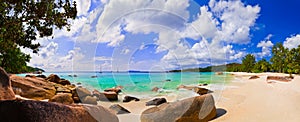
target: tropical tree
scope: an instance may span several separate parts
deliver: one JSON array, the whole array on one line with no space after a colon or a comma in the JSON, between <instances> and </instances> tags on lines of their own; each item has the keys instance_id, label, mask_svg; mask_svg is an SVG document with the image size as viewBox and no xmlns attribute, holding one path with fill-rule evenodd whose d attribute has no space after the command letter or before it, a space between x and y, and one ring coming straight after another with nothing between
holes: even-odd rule
<instances>
[{"instance_id":1,"label":"tropical tree","mask_svg":"<svg viewBox=\"0 0 300 122\"><path fill-rule=\"evenodd\" d=\"M29 62L30 56L25 54L20 51L20 48L26 48L30 49L35 53L37 53L40 46L40 43L34 42L38 37L42 38L45 37L52 36L54 28L63 29L65 26L67 30L70 30L70 19L75 19L77 13L76 6L75 2L71 3L70 0L1 0L0 5L0 66L7 70L11 72L18 67L20 68L26 66L26 62Z\"/></svg>"},{"instance_id":2,"label":"tropical tree","mask_svg":"<svg viewBox=\"0 0 300 122\"><path fill-rule=\"evenodd\" d=\"M253 69L252 72L265 72L269 71L271 66L269 62L265 59L263 59L261 60L256 63L255 64Z\"/></svg>"},{"instance_id":3,"label":"tropical tree","mask_svg":"<svg viewBox=\"0 0 300 122\"><path fill-rule=\"evenodd\" d=\"M300 64L299 59L300 53L299 49L300 50L299 46L296 50L296 48L294 48L288 51L287 56L285 60L286 66L286 72L290 74L291 78L292 77L292 73L299 73L299 67L300 69L299 62Z\"/></svg>"},{"instance_id":4,"label":"tropical tree","mask_svg":"<svg viewBox=\"0 0 300 122\"><path fill-rule=\"evenodd\" d=\"M286 66L287 66L286 62L287 62L286 58L287 58L288 49L283 46L282 43L278 43L274 45L272 49L272 54L273 52L272 58L270 60L272 63L272 68L273 70L281 73L281 72L285 72L286 70Z\"/></svg>"},{"instance_id":5,"label":"tropical tree","mask_svg":"<svg viewBox=\"0 0 300 122\"><path fill-rule=\"evenodd\" d=\"M255 64L255 56L251 54L249 54L245 56L242 60L242 71L249 72L251 72Z\"/></svg>"}]
</instances>

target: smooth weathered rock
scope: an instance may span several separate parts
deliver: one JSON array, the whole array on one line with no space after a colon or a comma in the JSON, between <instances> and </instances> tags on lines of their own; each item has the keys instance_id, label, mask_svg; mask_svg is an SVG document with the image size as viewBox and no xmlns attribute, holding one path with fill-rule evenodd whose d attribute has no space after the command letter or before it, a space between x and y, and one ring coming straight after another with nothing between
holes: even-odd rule
<instances>
[{"instance_id":1,"label":"smooth weathered rock","mask_svg":"<svg viewBox=\"0 0 300 122\"><path fill-rule=\"evenodd\" d=\"M24 97L37 100L49 99L53 97L55 95L56 91L55 87L52 84L45 80L41 78L39 78L21 77L13 75L9 78L11 79L12 86L16 93L21 96Z\"/></svg>"},{"instance_id":2,"label":"smooth weathered rock","mask_svg":"<svg viewBox=\"0 0 300 122\"><path fill-rule=\"evenodd\" d=\"M101 106L81 105L67 105L48 102L37 101L25 100L10 100L6 101L0 101L0 109L1 121L6 122L62 122L114 122L118 122L119 121L116 115L114 114L109 110Z\"/></svg>"},{"instance_id":3,"label":"smooth weathered rock","mask_svg":"<svg viewBox=\"0 0 300 122\"><path fill-rule=\"evenodd\" d=\"M292 80L292 78L284 76L267 76L267 81L270 80L272 80L284 82L288 82Z\"/></svg>"},{"instance_id":4,"label":"smooth weathered rock","mask_svg":"<svg viewBox=\"0 0 300 122\"><path fill-rule=\"evenodd\" d=\"M194 90L194 92L198 93L200 95L209 94L207 93L212 93L212 91L208 89L199 87L195 87Z\"/></svg>"},{"instance_id":5,"label":"smooth weathered rock","mask_svg":"<svg viewBox=\"0 0 300 122\"><path fill-rule=\"evenodd\" d=\"M156 98L152 100L151 100L147 102L146 101L146 106L154 105L158 106L159 105L167 102L168 101L164 98Z\"/></svg>"},{"instance_id":6,"label":"smooth weathered rock","mask_svg":"<svg viewBox=\"0 0 300 122\"><path fill-rule=\"evenodd\" d=\"M108 108L110 109L114 112L112 113L119 114L123 114L132 113L126 109L118 104L113 104L115 105L112 105Z\"/></svg>"},{"instance_id":7,"label":"smooth weathered rock","mask_svg":"<svg viewBox=\"0 0 300 122\"><path fill-rule=\"evenodd\" d=\"M216 110L214 100L212 95L211 94L207 94L205 95L199 96L182 100L177 102L163 104L157 107L153 107L148 109L143 112L140 118L141 118L141 122L206 122L212 119L216 116Z\"/></svg>"},{"instance_id":8,"label":"smooth weathered rock","mask_svg":"<svg viewBox=\"0 0 300 122\"><path fill-rule=\"evenodd\" d=\"M59 84L66 85L71 85L70 81L66 80L61 80L60 79Z\"/></svg>"},{"instance_id":9,"label":"smooth weathered rock","mask_svg":"<svg viewBox=\"0 0 300 122\"><path fill-rule=\"evenodd\" d=\"M45 78L43 79L48 78L44 75L37 75L36 77Z\"/></svg>"},{"instance_id":10,"label":"smooth weathered rock","mask_svg":"<svg viewBox=\"0 0 300 122\"><path fill-rule=\"evenodd\" d=\"M253 76L252 76L248 79L257 79L261 77L255 75Z\"/></svg>"},{"instance_id":11,"label":"smooth weathered rock","mask_svg":"<svg viewBox=\"0 0 300 122\"><path fill-rule=\"evenodd\" d=\"M133 100L135 101L139 101L141 100L135 97L129 96L125 96L123 100L123 102L129 102Z\"/></svg>"},{"instance_id":12,"label":"smooth weathered rock","mask_svg":"<svg viewBox=\"0 0 300 122\"><path fill-rule=\"evenodd\" d=\"M11 100L15 99L15 93L14 93L12 88L11 85L10 79L8 75L4 69L0 67L0 100Z\"/></svg>"},{"instance_id":13,"label":"smooth weathered rock","mask_svg":"<svg viewBox=\"0 0 300 122\"><path fill-rule=\"evenodd\" d=\"M120 90L124 87L121 86L116 86L118 87L106 89L103 91L108 92L114 92L118 94L123 90Z\"/></svg>"},{"instance_id":14,"label":"smooth weathered rock","mask_svg":"<svg viewBox=\"0 0 300 122\"><path fill-rule=\"evenodd\" d=\"M97 98L92 97L90 96L86 96L82 101L82 103L86 104L90 104L97 105Z\"/></svg>"},{"instance_id":15,"label":"smooth weathered rock","mask_svg":"<svg viewBox=\"0 0 300 122\"><path fill-rule=\"evenodd\" d=\"M60 82L60 77L54 74L49 75L46 79L46 80L51 82L58 83Z\"/></svg>"},{"instance_id":16,"label":"smooth weathered rock","mask_svg":"<svg viewBox=\"0 0 300 122\"><path fill-rule=\"evenodd\" d=\"M69 88L62 86L56 88L56 93L72 93L72 89L71 91Z\"/></svg>"},{"instance_id":17,"label":"smooth weathered rock","mask_svg":"<svg viewBox=\"0 0 300 122\"><path fill-rule=\"evenodd\" d=\"M64 93L60 93L56 95L50 99L49 98L49 102L55 102L65 104L73 104L74 102L71 96L73 95L71 94Z\"/></svg>"},{"instance_id":18,"label":"smooth weathered rock","mask_svg":"<svg viewBox=\"0 0 300 122\"><path fill-rule=\"evenodd\" d=\"M176 88L178 89L183 89L192 90L200 95L203 95L209 93L210 93L214 92L208 89L197 86L189 86L181 85Z\"/></svg>"},{"instance_id":19,"label":"smooth weathered rock","mask_svg":"<svg viewBox=\"0 0 300 122\"><path fill-rule=\"evenodd\" d=\"M85 98L87 96L92 96L91 92L87 89L86 88L78 87L76 89L76 93L74 94L78 94L74 96L77 96L81 99Z\"/></svg>"},{"instance_id":20,"label":"smooth weathered rock","mask_svg":"<svg viewBox=\"0 0 300 122\"><path fill-rule=\"evenodd\" d=\"M98 90L94 90L93 92L93 96L95 96L99 99L97 100L104 101L118 101L118 94L115 92L99 92Z\"/></svg>"}]
</instances>

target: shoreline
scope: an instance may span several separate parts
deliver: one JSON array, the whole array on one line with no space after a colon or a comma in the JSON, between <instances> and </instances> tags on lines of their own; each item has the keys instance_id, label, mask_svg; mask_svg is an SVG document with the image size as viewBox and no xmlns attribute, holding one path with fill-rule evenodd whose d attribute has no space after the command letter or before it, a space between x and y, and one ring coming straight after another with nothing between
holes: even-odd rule
<instances>
[{"instance_id":1,"label":"shoreline","mask_svg":"<svg viewBox=\"0 0 300 122\"><path fill-rule=\"evenodd\" d=\"M300 75L294 75L294 79L288 82L284 82L273 80L271 82L267 82L268 76L283 77L288 77L290 74L276 73L255 73L233 72L225 72L232 77L229 81L222 82L221 84L211 84L203 87L213 91L212 95L213 95L215 101L215 105L217 109L217 117L210 121L215 122L247 121L251 121L255 120L264 121L283 121L287 120L296 121L300 121L300 117L296 117L300 114L300 103L297 101L300 101L300 81ZM118 104L131 112L126 114L119 114L115 115L119 118L119 121L124 122L130 121L131 122L140 122L141 113L145 110L150 108L154 106L146 106L146 102L151 100L155 98L166 98L168 102L174 102L182 100L188 98L199 96L198 94L191 90L179 90L169 93L164 93L162 94L158 92L152 94L152 97L143 98L139 98L141 101L133 101L126 103L122 102L124 96L128 95L136 97L134 94L126 93L122 93L118 95L119 100L114 102L102 101L97 101L97 105L102 106L107 109L114 104ZM257 76L253 79L248 79L253 76ZM23 98L18 95L15 96L18 98ZM46 99L41 101L47 101Z\"/></svg>"}]
</instances>

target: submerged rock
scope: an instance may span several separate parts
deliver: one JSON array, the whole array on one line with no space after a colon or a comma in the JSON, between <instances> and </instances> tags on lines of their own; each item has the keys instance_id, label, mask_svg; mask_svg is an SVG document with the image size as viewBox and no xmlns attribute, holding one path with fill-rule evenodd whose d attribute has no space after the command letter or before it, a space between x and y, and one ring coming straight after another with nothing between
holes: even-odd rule
<instances>
[{"instance_id":1,"label":"submerged rock","mask_svg":"<svg viewBox=\"0 0 300 122\"><path fill-rule=\"evenodd\" d=\"M154 87L154 89L153 87L151 91L156 92L158 92L160 88L156 87Z\"/></svg>"},{"instance_id":2,"label":"submerged rock","mask_svg":"<svg viewBox=\"0 0 300 122\"><path fill-rule=\"evenodd\" d=\"M9 76L4 69L0 67L0 100L11 100L15 99L15 93L14 93L12 88L11 85L10 78Z\"/></svg>"},{"instance_id":3,"label":"submerged rock","mask_svg":"<svg viewBox=\"0 0 300 122\"><path fill-rule=\"evenodd\" d=\"M177 102L163 104L157 107L153 107L146 110L141 114L141 122L206 122L212 119L216 116L216 109L213 97L210 93L205 95L199 96L182 100Z\"/></svg>"},{"instance_id":4,"label":"submerged rock","mask_svg":"<svg viewBox=\"0 0 300 122\"><path fill-rule=\"evenodd\" d=\"M147 102L146 101L146 106L154 105L158 106L159 105L167 102L168 101L164 98L156 98L152 100L151 100Z\"/></svg>"},{"instance_id":5,"label":"submerged rock","mask_svg":"<svg viewBox=\"0 0 300 122\"><path fill-rule=\"evenodd\" d=\"M108 108L110 109L116 114L123 114L132 113L126 109L118 104L113 104L115 105L112 105Z\"/></svg>"},{"instance_id":6,"label":"submerged rock","mask_svg":"<svg viewBox=\"0 0 300 122\"><path fill-rule=\"evenodd\" d=\"M24 97L37 100L49 99L53 97L55 95L56 91L54 85L47 81L41 78L20 77L18 76L13 75L9 78L11 79L12 86L16 93L21 96Z\"/></svg>"},{"instance_id":7,"label":"submerged rock","mask_svg":"<svg viewBox=\"0 0 300 122\"><path fill-rule=\"evenodd\" d=\"M98 122L117 122L119 121L116 115L111 112L107 109L101 106L81 105L67 105L48 102L37 101L25 100L8 100L6 101L0 101L0 108L1 121L18 122L16 121L29 122Z\"/></svg>"}]
</instances>

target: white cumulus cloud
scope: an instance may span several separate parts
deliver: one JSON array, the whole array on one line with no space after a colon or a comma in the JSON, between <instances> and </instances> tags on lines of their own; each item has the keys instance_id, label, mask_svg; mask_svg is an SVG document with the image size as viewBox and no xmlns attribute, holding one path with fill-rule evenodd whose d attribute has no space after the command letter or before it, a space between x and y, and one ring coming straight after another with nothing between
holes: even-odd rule
<instances>
[{"instance_id":1,"label":"white cumulus cloud","mask_svg":"<svg viewBox=\"0 0 300 122\"><path fill-rule=\"evenodd\" d=\"M300 44L300 34L298 34L287 38L286 39L283 44L283 46L290 49L295 48L297 48Z\"/></svg>"}]
</instances>

